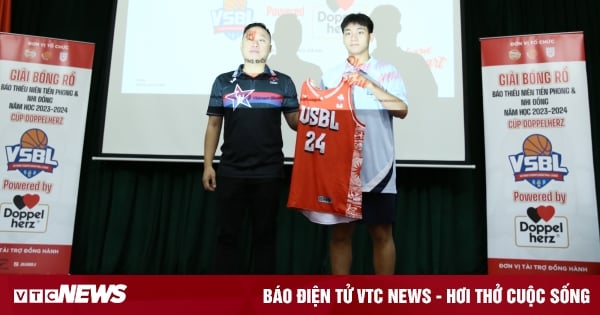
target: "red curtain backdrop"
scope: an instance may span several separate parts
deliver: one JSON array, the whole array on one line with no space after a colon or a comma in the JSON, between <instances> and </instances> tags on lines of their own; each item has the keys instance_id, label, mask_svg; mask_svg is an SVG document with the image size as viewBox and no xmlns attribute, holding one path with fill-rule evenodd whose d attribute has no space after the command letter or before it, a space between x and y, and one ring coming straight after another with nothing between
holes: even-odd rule
<instances>
[{"instance_id":1,"label":"red curtain backdrop","mask_svg":"<svg viewBox=\"0 0 600 315\"><path fill-rule=\"evenodd\" d=\"M0 0L0 32L10 32L11 20L11 0Z\"/></svg>"}]
</instances>

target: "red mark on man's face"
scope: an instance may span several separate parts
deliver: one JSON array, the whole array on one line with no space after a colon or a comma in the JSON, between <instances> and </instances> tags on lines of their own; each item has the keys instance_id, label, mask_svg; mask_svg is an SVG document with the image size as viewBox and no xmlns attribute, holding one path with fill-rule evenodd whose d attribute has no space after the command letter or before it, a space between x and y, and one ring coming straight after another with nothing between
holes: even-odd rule
<instances>
[{"instance_id":1,"label":"red mark on man's face","mask_svg":"<svg viewBox=\"0 0 600 315\"><path fill-rule=\"evenodd\" d=\"M247 40L251 40L251 41L255 39L256 37L256 32L257 31L251 30L246 33L246 38Z\"/></svg>"}]
</instances>

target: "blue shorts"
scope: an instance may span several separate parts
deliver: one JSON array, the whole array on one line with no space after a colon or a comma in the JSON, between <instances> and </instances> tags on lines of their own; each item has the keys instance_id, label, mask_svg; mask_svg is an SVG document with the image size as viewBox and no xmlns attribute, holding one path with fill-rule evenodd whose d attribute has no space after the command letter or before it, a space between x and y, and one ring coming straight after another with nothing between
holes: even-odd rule
<instances>
[{"instance_id":1,"label":"blue shorts","mask_svg":"<svg viewBox=\"0 0 600 315\"><path fill-rule=\"evenodd\" d=\"M391 224L395 222L396 212L397 195L388 193L375 193L363 192L362 199L362 210L363 218L359 222L366 224Z\"/></svg>"}]
</instances>

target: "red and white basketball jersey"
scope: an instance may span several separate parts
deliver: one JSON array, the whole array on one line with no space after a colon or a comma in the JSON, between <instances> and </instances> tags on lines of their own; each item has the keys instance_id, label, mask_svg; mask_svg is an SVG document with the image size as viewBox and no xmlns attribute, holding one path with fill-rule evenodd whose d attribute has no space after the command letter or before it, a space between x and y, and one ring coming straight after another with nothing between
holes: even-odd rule
<instances>
[{"instance_id":1,"label":"red and white basketball jersey","mask_svg":"<svg viewBox=\"0 0 600 315\"><path fill-rule=\"evenodd\" d=\"M365 125L356 118L352 98L352 87L343 79L337 87L329 89L318 89L307 80L302 83L300 99L300 108L295 149L295 154L287 206L292 208L336 215L354 219L362 219L362 190L360 176L362 161L362 147L365 130Z\"/></svg>"}]
</instances>

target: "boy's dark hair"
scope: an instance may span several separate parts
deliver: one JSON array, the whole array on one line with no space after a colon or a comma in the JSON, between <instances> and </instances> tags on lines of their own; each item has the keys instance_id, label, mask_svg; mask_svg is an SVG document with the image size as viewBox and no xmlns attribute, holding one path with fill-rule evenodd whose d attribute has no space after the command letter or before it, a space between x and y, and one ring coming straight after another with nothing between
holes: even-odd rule
<instances>
[{"instance_id":1,"label":"boy's dark hair","mask_svg":"<svg viewBox=\"0 0 600 315\"><path fill-rule=\"evenodd\" d=\"M269 30L264 23L256 22L252 23L251 23L247 25L246 25L243 31L243 34L246 34L247 30L253 27L259 27L263 29L268 33L269 37L271 37L271 34Z\"/></svg>"},{"instance_id":2,"label":"boy's dark hair","mask_svg":"<svg viewBox=\"0 0 600 315\"><path fill-rule=\"evenodd\" d=\"M348 24L352 24L352 23L367 27L369 33L373 33L374 28L374 24L370 17L362 13L352 13L354 14L349 14L345 17L344 18L341 24L341 29L343 33L345 31L344 30Z\"/></svg>"}]
</instances>

